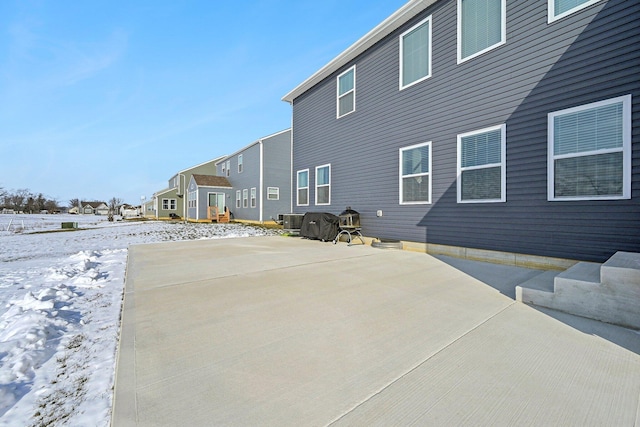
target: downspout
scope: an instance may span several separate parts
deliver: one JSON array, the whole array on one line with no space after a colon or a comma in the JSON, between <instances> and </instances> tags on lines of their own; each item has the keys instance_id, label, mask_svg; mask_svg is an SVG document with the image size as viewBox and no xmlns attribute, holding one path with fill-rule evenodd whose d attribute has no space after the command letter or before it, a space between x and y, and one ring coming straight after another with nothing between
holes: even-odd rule
<instances>
[{"instance_id":1,"label":"downspout","mask_svg":"<svg viewBox=\"0 0 640 427\"><path fill-rule=\"evenodd\" d=\"M263 221L263 207L264 203L263 196L263 180L264 164L263 140L259 140L259 198L260 202L259 215L259 222L262 223Z\"/></svg>"}]
</instances>

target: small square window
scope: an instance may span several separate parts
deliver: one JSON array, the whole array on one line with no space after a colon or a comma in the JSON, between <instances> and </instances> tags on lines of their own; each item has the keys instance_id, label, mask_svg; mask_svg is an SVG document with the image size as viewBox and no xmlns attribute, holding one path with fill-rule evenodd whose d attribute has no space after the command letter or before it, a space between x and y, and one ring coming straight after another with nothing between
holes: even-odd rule
<instances>
[{"instance_id":1,"label":"small square window","mask_svg":"<svg viewBox=\"0 0 640 427\"><path fill-rule=\"evenodd\" d=\"M279 200L279 187L267 187L267 200Z\"/></svg>"}]
</instances>

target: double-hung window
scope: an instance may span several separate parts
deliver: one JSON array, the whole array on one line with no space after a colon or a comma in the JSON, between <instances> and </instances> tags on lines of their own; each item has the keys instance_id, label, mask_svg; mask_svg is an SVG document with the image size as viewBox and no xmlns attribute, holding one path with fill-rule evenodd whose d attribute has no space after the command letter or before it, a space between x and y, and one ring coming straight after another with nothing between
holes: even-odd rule
<instances>
[{"instance_id":1,"label":"double-hung window","mask_svg":"<svg viewBox=\"0 0 640 427\"><path fill-rule=\"evenodd\" d=\"M256 208L257 204L257 197L256 188L254 187L255 188L251 188L251 198L250 202L251 204L251 208Z\"/></svg>"},{"instance_id":2,"label":"double-hung window","mask_svg":"<svg viewBox=\"0 0 640 427\"><path fill-rule=\"evenodd\" d=\"M431 16L414 26L400 36L400 44L399 48L400 54L400 89L410 86L428 78L431 76Z\"/></svg>"},{"instance_id":3,"label":"double-hung window","mask_svg":"<svg viewBox=\"0 0 640 427\"><path fill-rule=\"evenodd\" d=\"M482 54L506 42L506 0L458 0L458 63L462 62Z\"/></svg>"},{"instance_id":4,"label":"double-hung window","mask_svg":"<svg viewBox=\"0 0 640 427\"><path fill-rule=\"evenodd\" d=\"M549 113L548 118L548 199L553 201L566 200L627 199L631 198L631 94L621 97Z\"/></svg>"},{"instance_id":5,"label":"double-hung window","mask_svg":"<svg viewBox=\"0 0 640 427\"><path fill-rule=\"evenodd\" d=\"M309 206L309 169L297 171L297 206Z\"/></svg>"},{"instance_id":6,"label":"double-hung window","mask_svg":"<svg viewBox=\"0 0 640 427\"><path fill-rule=\"evenodd\" d=\"M431 203L431 142L428 142L399 149L400 157L400 174L399 190L400 204L426 204Z\"/></svg>"},{"instance_id":7,"label":"double-hung window","mask_svg":"<svg viewBox=\"0 0 640 427\"><path fill-rule=\"evenodd\" d=\"M243 208L247 208L248 206L248 191L247 189L243 189Z\"/></svg>"},{"instance_id":8,"label":"double-hung window","mask_svg":"<svg viewBox=\"0 0 640 427\"><path fill-rule=\"evenodd\" d=\"M316 205L330 205L330 165L324 165L316 167L316 182L315 201Z\"/></svg>"},{"instance_id":9,"label":"double-hung window","mask_svg":"<svg viewBox=\"0 0 640 427\"><path fill-rule=\"evenodd\" d=\"M241 154L239 155L238 156L238 173L242 173L243 169L243 155Z\"/></svg>"},{"instance_id":10,"label":"double-hung window","mask_svg":"<svg viewBox=\"0 0 640 427\"><path fill-rule=\"evenodd\" d=\"M355 89L356 77L356 68L355 65L337 77L337 117L339 118L352 112L355 111L355 103L356 93Z\"/></svg>"},{"instance_id":11,"label":"double-hung window","mask_svg":"<svg viewBox=\"0 0 640 427\"><path fill-rule=\"evenodd\" d=\"M459 203L502 202L506 202L506 124L496 126L458 135L458 164L457 197Z\"/></svg>"},{"instance_id":12,"label":"double-hung window","mask_svg":"<svg viewBox=\"0 0 640 427\"><path fill-rule=\"evenodd\" d=\"M548 0L548 21L549 23L562 18L598 2L602 0Z\"/></svg>"},{"instance_id":13,"label":"double-hung window","mask_svg":"<svg viewBox=\"0 0 640 427\"><path fill-rule=\"evenodd\" d=\"M279 187L267 187L267 200L279 200Z\"/></svg>"},{"instance_id":14,"label":"double-hung window","mask_svg":"<svg viewBox=\"0 0 640 427\"><path fill-rule=\"evenodd\" d=\"M236 208L240 208L241 206L241 192L240 190L236 190Z\"/></svg>"},{"instance_id":15,"label":"double-hung window","mask_svg":"<svg viewBox=\"0 0 640 427\"><path fill-rule=\"evenodd\" d=\"M230 176L231 164L230 160L227 160L226 163L226 176Z\"/></svg>"}]
</instances>

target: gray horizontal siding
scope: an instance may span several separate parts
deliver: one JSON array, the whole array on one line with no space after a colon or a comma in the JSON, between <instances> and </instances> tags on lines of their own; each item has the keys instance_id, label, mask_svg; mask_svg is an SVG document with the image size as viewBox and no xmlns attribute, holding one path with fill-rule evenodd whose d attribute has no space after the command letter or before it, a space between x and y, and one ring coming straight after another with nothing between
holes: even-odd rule
<instances>
[{"instance_id":1,"label":"gray horizontal siding","mask_svg":"<svg viewBox=\"0 0 640 427\"><path fill-rule=\"evenodd\" d=\"M363 231L370 236L580 259L603 260L617 250L640 250L640 143L640 28L640 3L620 0L604 1L553 23L547 24L547 2L507 1L507 44L461 64L456 64L456 1L438 2L330 77L294 100L293 117L294 147L294 171L310 168L310 207L296 207L294 191L294 211L326 211L339 214L348 204L362 214ZM633 94L633 199L619 201L547 202L547 113L627 94ZM507 203L456 204L456 134L507 123ZM400 91L398 87L398 35L433 13L433 41L432 78ZM432 205L399 205L398 148L432 140ZM356 112L339 119L335 118L336 75L356 63ZM314 206L315 166L330 163L332 167L331 206ZM384 210L384 217L375 217L378 209Z\"/></svg>"}]
</instances>

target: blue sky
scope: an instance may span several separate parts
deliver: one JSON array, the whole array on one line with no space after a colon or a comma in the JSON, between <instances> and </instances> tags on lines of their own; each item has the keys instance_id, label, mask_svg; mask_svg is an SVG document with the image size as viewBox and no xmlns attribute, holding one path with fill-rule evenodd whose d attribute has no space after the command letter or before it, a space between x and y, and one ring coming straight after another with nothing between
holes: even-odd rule
<instances>
[{"instance_id":1,"label":"blue sky","mask_svg":"<svg viewBox=\"0 0 640 427\"><path fill-rule=\"evenodd\" d=\"M0 187L9 190L25 189L54 198L66 206L71 198L107 200L115 196L133 204L167 186L167 181L177 171L233 152L264 136L290 127L291 107L280 98L405 4L407 0L289 0L238 1L92 0L1 0L0 5Z\"/></svg>"}]
</instances>

